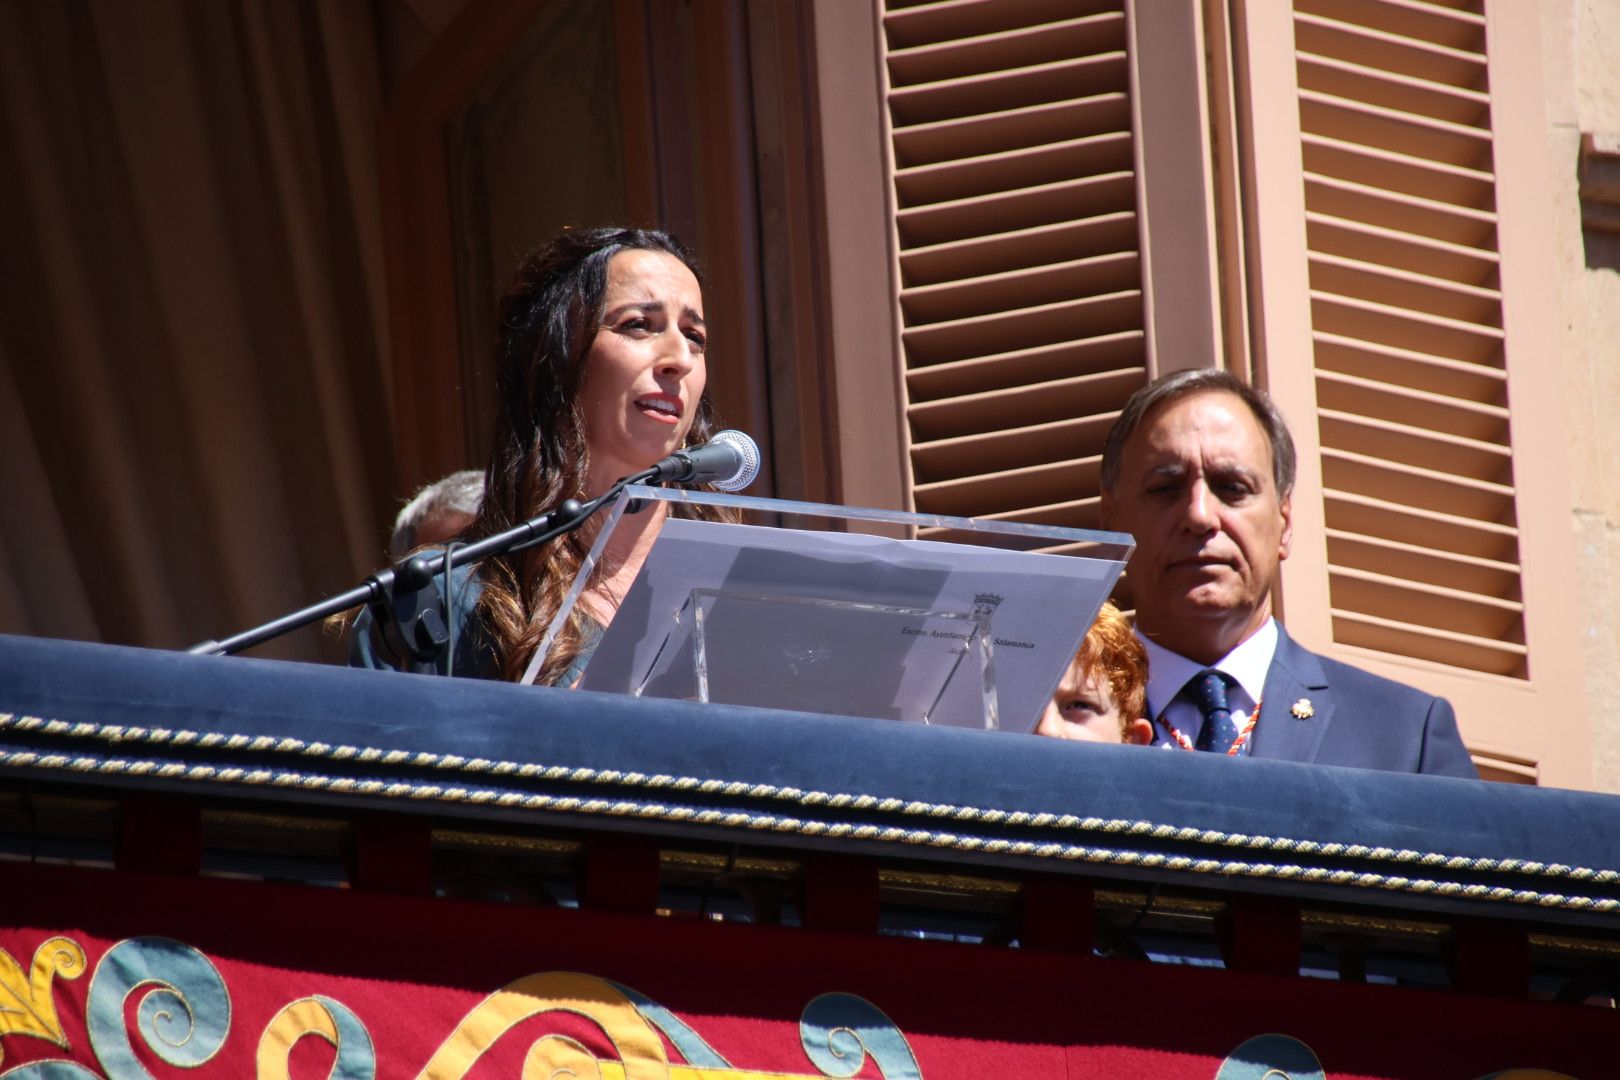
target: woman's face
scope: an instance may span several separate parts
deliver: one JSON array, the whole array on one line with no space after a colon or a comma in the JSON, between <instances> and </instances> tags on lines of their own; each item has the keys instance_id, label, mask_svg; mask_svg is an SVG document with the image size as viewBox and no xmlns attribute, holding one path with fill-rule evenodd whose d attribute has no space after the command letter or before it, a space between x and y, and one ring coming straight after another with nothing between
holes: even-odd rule
<instances>
[{"instance_id":1,"label":"woman's face","mask_svg":"<svg viewBox=\"0 0 1620 1080\"><path fill-rule=\"evenodd\" d=\"M580 404L589 456L588 496L599 494L615 479L641 471L682 447L706 384L705 357L706 333L700 287L693 273L680 260L664 252L632 249L618 253L610 260L600 323L588 351L580 386Z\"/></svg>"}]
</instances>

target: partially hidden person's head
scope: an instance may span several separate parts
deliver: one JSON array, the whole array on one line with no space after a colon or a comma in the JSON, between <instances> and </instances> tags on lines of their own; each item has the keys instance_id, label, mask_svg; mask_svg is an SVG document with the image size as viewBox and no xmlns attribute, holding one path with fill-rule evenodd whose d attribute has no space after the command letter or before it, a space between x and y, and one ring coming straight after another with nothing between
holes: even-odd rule
<instances>
[{"instance_id":1,"label":"partially hidden person's head","mask_svg":"<svg viewBox=\"0 0 1620 1080\"><path fill-rule=\"evenodd\" d=\"M1260 628L1271 615L1271 592L1291 546L1291 496L1295 472L1295 451L1286 424L1270 398L1223 370L1201 369L1173 373L1154 380L1131 397L1106 439L1101 469L1101 520L1104 528L1131 533L1137 543L1126 569L1139 632L1156 643L1200 663L1213 664Z\"/></svg>"},{"instance_id":2,"label":"partially hidden person's head","mask_svg":"<svg viewBox=\"0 0 1620 1080\"><path fill-rule=\"evenodd\" d=\"M472 523L479 509L484 489L485 473L475 470L459 470L419 489L396 516L389 546L391 556L401 557L421 546L443 544L457 537Z\"/></svg>"},{"instance_id":3,"label":"partially hidden person's head","mask_svg":"<svg viewBox=\"0 0 1620 1080\"><path fill-rule=\"evenodd\" d=\"M1152 724L1145 718L1148 663L1146 653L1123 614L1112 602L1105 602L1082 642L1080 649L1036 727L1036 734L1080 741L1122 742L1145 745L1152 739Z\"/></svg>"},{"instance_id":4,"label":"partially hidden person's head","mask_svg":"<svg viewBox=\"0 0 1620 1080\"><path fill-rule=\"evenodd\" d=\"M497 385L498 407L486 498L494 498L510 526L566 499L594 496L619 477L646 467L684 446L708 440L716 421L706 388L704 305L696 260L677 239L660 231L624 228L564 231L524 260L500 306Z\"/></svg>"}]
</instances>

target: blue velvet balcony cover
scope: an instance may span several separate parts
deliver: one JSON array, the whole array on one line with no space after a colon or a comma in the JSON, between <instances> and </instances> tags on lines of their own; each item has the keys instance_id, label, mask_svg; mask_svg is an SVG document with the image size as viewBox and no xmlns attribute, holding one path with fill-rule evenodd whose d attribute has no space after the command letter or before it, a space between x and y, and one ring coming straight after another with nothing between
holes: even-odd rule
<instances>
[{"instance_id":1,"label":"blue velvet balcony cover","mask_svg":"<svg viewBox=\"0 0 1620 1080\"><path fill-rule=\"evenodd\" d=\"M682 835L778 847L812 847L946 864L977 864L1555 921L1620 926L1620 796L1058 741L1026 736L289 663L0 636L0 783L32 780L394 810L428 815Z\"/></svg>"}]
</instances>

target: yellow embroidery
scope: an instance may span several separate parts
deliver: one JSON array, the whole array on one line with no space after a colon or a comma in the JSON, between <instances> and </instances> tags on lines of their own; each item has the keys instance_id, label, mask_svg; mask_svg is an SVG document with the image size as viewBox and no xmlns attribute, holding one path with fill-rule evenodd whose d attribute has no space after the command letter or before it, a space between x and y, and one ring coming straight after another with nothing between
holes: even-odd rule
<instances>
[{"instance_id":1,"label":"yellow embroidery","mask_svg":"<svg viewBox=\"0 0 1620 1080\"><path fill-rule=\"evenodd\" d=\"M16 1034L41 1038L66 1050L69 1046L55 1008L52 985L54 978L78 979L86 970L86 958L83 948L67 937L55 937L46 941L35 951L29 972L25 974L18 962L6 950L0 949L0 1036ZM0 1063L5 1059L0 1048Z\"/></svg>"},{"instance_id":2,"label":"yellow embroidery","mask_svg":"<svg viewBox=\"0 0 1620 1080\"><path fill-rule=\"evenodd\" d=\"M319 995L312 995L289 1003L274 1016L261 1035L256 1056L255 1080L289 1080L289 1059L294 1045L306 1035L318 1036L334 1047L337 1053L330 1075L334 1077L376 1077L376 1051L363 1023L341 1002Z\"/></svg>"},{"instance_id":3,"label":"yellow embroidery","mask_svg":"<svg viewBox=\"0 0 1620 1080\"><path fill-rule=\"evenodd\" d=\"M619 1056L617 1060L600 1060L574 1038L555 1033L540 1036L527 1052L521 1074L522 1080L546 1080L565 1076L578 1080L825 1080L825 1075L754 1071L727 1067L702 1067L669 1063L661 1037L624 994L607 980L582 973L548 972L521 977L485 999L466 1016L418 1074L417 1080L460 1080L470 1072L481 1055L511 1028L545 1012L565 1012L581 1016L599 1025Z\"/></svg>"},{"instance_id":4,"label":"yellow embroidery","mask_svg":"<svg viewBox=\"0 0 1620 1080\"><path fill-rule=\"evenodd\" d=\"M317 1035L336 1048L339 1041L338 1032L330 1012L314 998L304 998L292 1002L282 1008L268 1024L259 1041L256 1058L256 1080L289 1080L288 1060L294 1044L305 1035Z\"/></svg>"},{"instance_id":5,"label":"yellow embroidery","mask_svg":"<svg viewBox=\"0 0 1620 1080\"><path fill-rule=\"evenodd\" d=\"M584 1045L566 1035L548 1034L535 1042L526 1056L520 1076L525 1079L532 1077L548 1080L565 1076L573 1080L602 1080L601 1064Z\"/></svg>"},{"instance_id":6,"label":"yellow embroidery","mask_svg":"<svg viewBox=\"0 0 1620 1080\"><path fill-rule=\"evenodd\" d=\"M600 978L570 972L552 972L522 977L488 997L466 1016L423 1068L417 1080L455 1080L466 1075L484 1051L511 1027L541 1013L556 1011L576 1013L598 1023L620 1056L624 1080L665 1080L670 1075L662 1040L622 993ZM522 1077L553 1077L559 1067L578 1067L583 1048L564 1040L543 1037L529 1050Z\"/></svg>"}]
</instances>

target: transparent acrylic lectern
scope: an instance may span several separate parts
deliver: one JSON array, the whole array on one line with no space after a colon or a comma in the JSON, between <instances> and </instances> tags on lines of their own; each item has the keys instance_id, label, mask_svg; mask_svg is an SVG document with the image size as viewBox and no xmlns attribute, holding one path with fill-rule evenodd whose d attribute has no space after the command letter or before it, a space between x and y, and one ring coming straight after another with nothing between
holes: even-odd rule
<instances>
[{"instance_id":1,"label":"transparent acrylic lectern","mask_svg":"<svg viewBox=\"0 0 1620 1080\"><path fill-rule=\"evenodd\" d=\"M612 533L628 513L670 510L648 556L586 666L579 688L644 696L959 726L1031 730L1102 603L1110 593L1134 545L1126 534L635 486L628 488L610 510L525 679L531 681L590 577ZM682 506L729 508L741 524L677 516Z\"/></svg>"}]
</instances>

